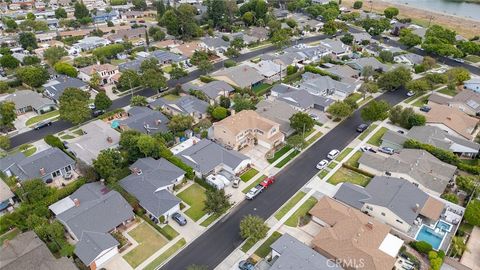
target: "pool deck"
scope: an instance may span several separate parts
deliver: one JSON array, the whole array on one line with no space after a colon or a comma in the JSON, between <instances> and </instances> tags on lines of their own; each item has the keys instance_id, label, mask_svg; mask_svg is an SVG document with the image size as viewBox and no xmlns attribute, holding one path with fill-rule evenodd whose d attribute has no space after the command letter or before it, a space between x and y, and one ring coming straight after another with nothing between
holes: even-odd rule
<instances>
[{"instance_id":1,"label":"pool deck","mask_svg":"<svg viewBox=\"0 0 480 270\"><path fill-rule=\"evenodd\" d=\"M439 219L443 222L444 222L448 223L452 225L450 232L447 232L445 236L444 236L440 246L439 249L446 251L448 249L452 239L456 232L458 227L458 225L453 224L446 221L442 219ZM425 225L431 228L435 228L435 226L437 222L427 223L429 222L425 222L420 225L413 225L410 229L407 234L411 238L416 240L415 236L416 237L422 225Z\"/></svg>"}]
</instances>

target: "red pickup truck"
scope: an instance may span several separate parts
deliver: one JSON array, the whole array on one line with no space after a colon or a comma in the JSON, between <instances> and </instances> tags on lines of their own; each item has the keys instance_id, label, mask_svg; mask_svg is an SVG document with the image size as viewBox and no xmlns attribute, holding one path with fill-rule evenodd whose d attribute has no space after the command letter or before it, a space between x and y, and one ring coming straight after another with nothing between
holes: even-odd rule
<instances>
[{"instance_id":1,"label":"red pickup truck","mask_svg":"<svg viewBox=\"0 0 480 270\"><path fill-rule=\"evenodd\" d=\"M261 183L251 189L246 195L246 197L248 200L252 200L253 199L265 189L269 186L275 182L275 177L273 176L265 178Z\"/></svg>"},{"instance_id":2,"label":"red pickup truck","mask_svg":"<svg viewBox=\"0 0 480 270\"><path fill-rule=\"evenodd\" d=\"M273 176L271 176L266 178L259 184L261 185L265 188L266 188L271 185L275 182L275 177Z\"/></svg>"}]
</instances>

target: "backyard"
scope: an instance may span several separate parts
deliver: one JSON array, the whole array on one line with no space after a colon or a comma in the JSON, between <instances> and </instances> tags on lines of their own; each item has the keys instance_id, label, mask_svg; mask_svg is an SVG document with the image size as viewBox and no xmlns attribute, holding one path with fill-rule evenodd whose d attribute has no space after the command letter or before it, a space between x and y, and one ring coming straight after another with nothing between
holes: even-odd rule
<instances>
[{"instance_id":1,"label":"backyard","mask_svg":"<svg viewBox=\"0 0 480 270\"><path fill-rule=\"evenodd\" d=\"M380 146L381 144L381 139L383 136L388 130L386 127L381 127L368 141L368 143L376 146Z\"/></svg>"},{"instance_id":2,"label":"backyard","mask_svg":"<svg viewBox=\"0 0 480 270\"><path fill-rule=\"evenodd\" d=\"M147 224L149 223L143 222L129 232L127 233L140 244L122 257L134 268L141 264L145 260L155 253L155 252L168 243L167 239L166 239Z\"/></svg>"},{"instance_id":3,"label":"backyard","mask_svg":"<svg viewBox=\"0 0 480 270\"><path fill-rule=\"evenodd\" d=\"M205 205L204 202L206 200L205 189L196 182L176 196L181 199L191 207L185 211L185 214L195 221L199 220L205 213L203 209Z\"/></svg>"},{"instance_id":4,"label":"backyard","mask_svg":"<svg viewBox=\"0 0 480 270\"><path fill-rule=\"evenodd\" d=\"M362 186L366 186L369 182L371 178L371 177L365 175L346 168L342 167L336 171L335 174L330 177L327 182L331 184L336 185L343 182L350 182L350 183Z\"/></svg>"},{"instance_id":5,"label":"backyard","mask_svg":"<svg viewBox=\"0 0 480 270\"><path fill-rule=\"evenodd\" d=\"M264 94L271 89L272 85L266 83L262 83L257 85L253 87L252 86L252 91L258 96L260 96Z\"/></svg>"},{"instance_id":6,"label":"backyard","mask_svg":"<svg viewBox=\"0 0 480 270\"><path fill-rule=\"evenodd\" d=\"M296 227L299 223L299 220L303 217L307 215L310 210L317 203L317 199L313 198L315 197L309 197L306 202L299 207L293 214L293 215L289 217L285 223L285 225L292 227Z\"/></svg>"}]
</instances>

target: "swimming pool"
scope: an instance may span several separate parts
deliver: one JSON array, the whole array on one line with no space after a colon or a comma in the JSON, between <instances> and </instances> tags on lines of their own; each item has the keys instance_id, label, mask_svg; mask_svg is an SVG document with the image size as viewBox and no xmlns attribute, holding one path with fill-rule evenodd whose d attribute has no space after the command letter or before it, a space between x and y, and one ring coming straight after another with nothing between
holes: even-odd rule
<instances>
[{"instance_id":1,"label":"swimming pool","mask_svg":"<svg viewBox=\"0 0 480 270\"><path fill-rule=\"evenodd\" d=\"M432 245L433 249L438 250L440 247L446 234L445 232L435 232L435 230L430 227L423 224L417 234L415 238L418 241L424 241Z\"/></svg>"},{"instance_id":2,"label":"swimming pool","mask_svg":"<svg viewBox=\"0 0 480 270\"><path fill-rule=\"evenodd\" d=\"M120 121L118 120L113 120L111 123L111 127L115 129L119 127L120 125Z\"/></svg>"},{"instance_id":3,"label":"swimming pool","mask_svg":"<svg viewBox=\"0 0 480 270\"><path fill-rule=\"evenodd\" d=\"M453 225L448 223L441 220L439 220L436 225L435 227L440 229L445 232L451 232Z\"/></svg>"}]
</instances>

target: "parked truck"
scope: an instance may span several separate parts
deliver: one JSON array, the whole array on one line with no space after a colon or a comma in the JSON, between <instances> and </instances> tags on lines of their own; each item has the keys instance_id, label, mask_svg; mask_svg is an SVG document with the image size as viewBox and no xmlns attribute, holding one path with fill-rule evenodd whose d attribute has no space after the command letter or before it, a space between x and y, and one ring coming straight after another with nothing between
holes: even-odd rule
<instances>
[{"instance_id":1,"label":"parked truck","mask_svg":"<svg viewBox=\"0 0 480 270\"><path fill-rule=\"evenodd\" d=\"M251 200L252 200L257 196L264 190L275 182L275 177L273 176L271 176L264 179L264 180L254 187L250 189L250 190L246 195L246 199Z\"/></svg>"}]
</instances>

